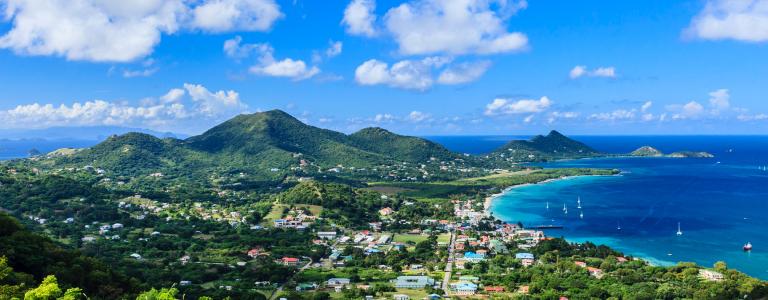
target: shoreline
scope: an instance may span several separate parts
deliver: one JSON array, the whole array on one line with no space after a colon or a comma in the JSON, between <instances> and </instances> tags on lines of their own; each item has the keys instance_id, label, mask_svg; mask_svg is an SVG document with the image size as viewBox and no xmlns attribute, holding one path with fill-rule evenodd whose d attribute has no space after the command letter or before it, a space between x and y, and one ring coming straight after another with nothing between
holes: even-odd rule
<instances>
[{"instance_id":1,"label":"shoreline","mask_svg":"<svg viewBox=\"0 0 768 300\"><path fill-rule=\"evenodd\" d=\"M585 175L567 176L559 178L553 178L534 183L528 183L510 186L503 189L501 192L490 195L485 198L484 205L484 213L488 216L492 216L491 211L491 206L494 200L503 195L511 190L527 186L550 183L558 181L572 179L581 177L604 176L620 176L624 173L623 171L618 174L612 175ZM626 255L629 255L636 259L642 260L652 266L666 266L675 265L675 262L661 259L648 255L641 255L637 256L620 251ZM584 241L575 240L562 236L567 241L573 243L583 243ZM505 222L497 217L493 216L494 219ZM614 249L616 249L613 246L605 245Z\"/></svg>"},{"instance_id":2,"label":"shoreline","mask_svg":"<svg viewBox=\"0 0 768 300\"><path fill-rule=\"evenodd\" d=\"M484 213L490 216L491 214L490 208L494 200L503 195L511 190L522 187L534 185L545 184L558 181L566 180L583 177L589 177L612 176L620 176L623 172L613 175L584 175L566 176L558 178L552 178L544 180L539 182L531 183L527 183L509 186L510 187L503 188L501 192L490 195L485 198L484 203ZM503 220L498 219L502 222Z\"/></svg>"}]
</instances>

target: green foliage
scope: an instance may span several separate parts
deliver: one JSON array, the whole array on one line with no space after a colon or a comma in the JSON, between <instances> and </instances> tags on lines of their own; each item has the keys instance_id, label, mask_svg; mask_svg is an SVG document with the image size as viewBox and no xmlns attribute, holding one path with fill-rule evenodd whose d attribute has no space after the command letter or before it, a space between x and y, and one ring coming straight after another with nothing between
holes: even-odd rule
<instances>
[{"instance_id":1,"label":"green foliage","mask_svg":"<svg viewBox=\"0 0 768 300\"><path fill-rule=\"evenodd\" d=\"M721 270L726 280L718 281L708 281L699 277L700 267L692 263L681 263L672 267L664 267L652 266L641 260L635 260L619 263L616 258L622 254L607 247L590 244L571 244L562 239L553 239L542 242L531 250L540 262L529 267L521 267L513 256L496 256L483 268L472 267L469 273L482 277L483 285L502 285L512 290L522 285L529 285L531 296L536 299L556 299L563 296L573 299L762 299L768 295L768 283L750 277L732 270L724 270L725 265L715 264ZM590 275L586 269L575 265L576 261L586 262L588 266L601 268L605 274L600 278ZM514 272L506 272L510 268L514 268Z\"/></svg>"},{"instance_id":2,"label":"green foliage","mask_svg":"<svg viewBox=\"0 0 768 300\"><path fill-rule=\"evenodd\" d=\"M77 252L61 248L46 237L30 232L25 229L17 227L12 233L6 230L4 235L0 235L0 255L7 257L6 266L12 267L14 271L23 274L29 274L44 282L41 289L31 295L40 295L55 283L57 287L59 280L67 286L75 286L84 288L90 294L96 297L108 298L127 293L133 289L129 279L96 259L84 256ZM0 213L0 224L14 224L15 219L4 213ZM50 276L52 273L55 277Z\"/></svg>"},{"instance_id":3,"label":"green foliage","mask_svg":"<svg viewBox=\"0 0 768 300\"><path fill-rule=\"evenodd\" d=\"M516 168L504 155L514 157L511 162L594 156L598 153L585 145L567 138L554 131L545 137L541 136L529 141L514 141L489 157L467 156L452 152L440 145L421 138L397 135L380 128L367 128L350 135L307 125L282 111L274 111L238 116L210 129L203 134L184 140L170 138L160 139L147 134L133 133L111 137L96 146L70 154L40 159L35 165L59 167L82 167L88 165L106 170L107 174L130 178L137 186L153 183L147 176L156 173L162 173L165 180L183 182L211 180L210 175L222 176L226 174L248 174L248 178L243 178L233 183L248 186L261 186L282 181L290 177L314 176L334 180L339 179L356 181L386 178L395 180L421 178L424 170L437 179L452 179L473 175L466 169ZM329 168L347 168L343 174L329 173Z\"/></svg>"},{"instance_id":4,"label":"green foliage","mask_svg":"<svg viewBox=\"0 0 768 300\"><path fill-rule=\"evenodd\" d=\"M59 288L57 280L55 276L48 276L43 279L41 284L36 288L30 290L25 293L24 300L52 300L57 298L62 295L62 290Z\"/></svg>"},{"instance_id":5,"label":"green foliage","mask_svg":"<svg viewBox=\"0 0 768 300\"><path fill-rule=\"evenodd\" d=\"M383 199L379 193L373 191L353 188L347 185L330 183L323 183L315 181L308 181L300 183L287 191L278 195L279 202L286 204L304 204L319 205L326 209L323 212L323 216L332 219L342 221L341 223L356 226L364 225L370 222L377 220L379 216L377 211L381 208L394 205L394 201L387 199Z\"/></svg>"},{"instance_id":6,"label":"green foliage","mask_svg":"<svg viewBox=\"0 0 768 300\"><path fill-rule=\"evenodd\" d=\"M529 140L520 140L512 141L499 148L492 153L492 156L507 161L521 162L534 161L546 161L559 159L591 157L598 156L600 153L587 145L567 137L558 132L553 130L547 136L538 135Z\"/></svg>"},{"instance_id":7,"label":"green foliage","mask_svg":"<svg viewBox=\"0 0 768 300\"><path fill-rule=\"evenodd\" d=\"M178 294L178 290L174 288L167 289L165 288L158 290L154 288L150 290L142 293L137 296L135 300L177 300L176 295Z\"/></svg>"},{"instance_id":8,"label":"green foliage","mask_svg":"<svg viewBox=\"0 0 768 300\"><path fill-rule=\"evenodd\" d=\"M435 143L421 138L404 136L398 135L381 128L376 127L374 128L365 128L349 136L355 146L374 153L387 154L398 160L410 162L425 162L432 158L440 160L451 160L460 158L460 155L452 152L441 145Z\"/></svg>"},{"instance_id":9,"label":"green foliage","mask_svg":"<svg viewBox=\"0 0 768 300\"><path fill-rule=\"evenodd\" d=\"M61 289L55 276L49 275L44 278L41 284L37 287L26 291L24 295L24 300L77 300L83 298L82 290L78 288L73 288L67 289L64 293Z\"/></svg>"}]
</instances>

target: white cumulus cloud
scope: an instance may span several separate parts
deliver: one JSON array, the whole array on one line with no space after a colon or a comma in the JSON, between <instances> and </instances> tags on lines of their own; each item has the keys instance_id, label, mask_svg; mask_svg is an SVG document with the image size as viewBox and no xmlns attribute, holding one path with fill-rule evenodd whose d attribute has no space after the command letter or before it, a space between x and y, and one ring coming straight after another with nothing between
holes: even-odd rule
<instances>
[{"instance_id":1,"label":"white cumulus cloud","mask_svg":"<svg viewBox=\"0 0 768 300\"><path fill-rule=\"evenodd\" d=\"M274 48L270 45L266 43L256 44L243 44L240 35L224 42L223 49L227 56L236 59L243 59L253 55L257 55L257 63L249 68L249 72L260 76L283 77L295 80L302 80L310 78L320 73L320 69L315 66L309 66L302 60L287 58L280 60L275 59L274 54Z\"/></svg>"},{"instance_id":2,"label":"white cumulus cloud","mask_svg":"<svg viewBox=\"0 0 768 300\"><path fill-rule=\"evenodd\" d=\"M447 67L438 77L438 82L442 84L460 84L474 81L481 77L488 69L491 65L491 62L486 60L475 62L466 62Z\"/></svg>"},{"instance_id":3,"label":"white cumulus cloud","mask_svg":"<svg viewBox=\"0 0 768 300\"><path fill-rule=\"evenodd\" d=\"M696 118L704 113L704 106L696 101L691 101L682 105L671 105L667 106L668 110L675 112L672 116L673 120Z\"/></svg>"},{"instance_id":4,"label":"white cumulus cloud","mask_svg":"<svg viewBox=\"0 0 768 300\"><path fill-rule=\"evenodd\" d=\"M374 13L375 5L375 0L352 0L345 9L342 22L345 26L346 32L352 35L372 36L376 35L376 31L374 28L374 24L377 18Z\"/></svg>"},{"instance_id":5,"label":"white cumulus cloud","mask_svg":"<svg viewBox=\"0 0 768 300\"><path fill-rule=\"evenodd\" d=\"M580 113L571 111L562 112L558 111L554 111L550 113L548 119L547 117L547 122L549 123L553 123L560 119L574 119L579 117Z\"/></svg>"},{"instance_id":6,"label":"white cumulus cloud","mask_svg":"<svg viewBox=\"0 0 768 300\"><path fill-rule=\"evenodd\" d=\"M728 89L720 89L709 93L710 98L709 103L713 113L718 114L729 109L730 107L730 97Z\"/></svg>"},{"instance_id":7,"label":"white cumulus cloud","mask_svg":"<svg viewBox=\"0 0 768 300\"><path fill-rule=\"evenodd\" d=\"M624 109L618 109L611 112L603 113L595 113L590 115L589 118L590 119L605 121L631 120L635 118L636 114L635 109L628 110Z\"/></svg>"},{"instance_id":8,"label":"white cumulus cloud","mask_svg":"<svg viewBox=\"0 0 768 300\"><path fill-rule=\"evenodd\" d=\"M241 31L265 31L270 29L275 21L282 17L279 7L273 0L208 0L197 6L192 9L192 25L196 28L211 32L227 32L236 30Z\"/></svg>"},{"instance_id":9,"label":"white cumulus cloud","mask_svg":"<svg viewBox=\"0 0 768 300\"><path fill-rule=\"evenodd\" d=\"M0 39L0 48L9 49L20 55L47 56L57 56L76 61L115 62L128 62L143 58L151 54L163 35L178 33L182 29L199 29L218 32L238 30L251 31L264 31L270 29L275 20L282 16L273 0L216 0L194 1L172 0L111 1L85 0L2 0L4 19L11 23L11 27Z\"/></svg>"},{"instance_id":10,"label":"white cumulus cloud","mask_svg":"<svg viewBox=\"0 0 768 300\"><path fill-rule=\"evenodd\" d=\"M173 88L163 96L146 98L139 104L132 104L124 102L116 102L99 99L60 105L38 103L19 105L11 109L0 111L0 127L9 128L43 128L57 126L87 126L108 125L152 127L157 128L166 128L182 122L195 122L198 126L200 121L211 120L217 120L230 117L247 109L247 105L242 102L237 91L219 91L213 92L198 84L184 84L182 88Z\"/></svg>"},{"instance_id":11,"label":"white cumulus cloud","mask_svg":"<svg viewBox=\"0 0 768 300\"><path fill-rule=\"evenodd\" d=\"M377 114L373 117L373 121L377 123L381 123L390 122L396 119L396 117L390 114L386 113L379 113L381 114Z\"/></svg>"},{"instance_id":12,"label":"white cumulus cloud","mask_svg":"<svg viewBox=\"0 0 768 300\"><path fill-rule=\"evenodd\" d=\"M355 77L357 83L363 85L385 85L398 88L418 90L427 90L436 84L447 85L453 85L471 82L480 78L490 66L490 62L485 60L454 63L451 57L433 56L417 60L403 60L390 65L379 60L373 59L366 61L356 68Z\"/></svg>"},{"instance_id":13,"label":"white cumulus cloud","mask_svg":"<svg viewBox=\"0 0 768 300\"><path fill-rule=\"evenodd\" d=\"M388 85L388 86L408 89L425 90L429 88L434 84L433 73L433 68L439 68L450 62L450 58L438 57L428 57L421 60L405 60L395 63L390 67L387 63L374 59L368 60L356 68L355 73L355 78L358 83L362 85Z\"/></svg>"},{"instance_id":14,"label":"white cumulus cloud","mask_svg":"<svg viewBox=\"0 0 768 300\"><path fill-rule=\"evenodd\" d=\"M442 53L453 54L486 54L503 53L524 50L528 44L528 39L525 34L518 32L508 32L507 27L507 18L515 11L525 7L525 1L464 0L460 1L428 0L415 0L400 5L389 10L384 17L385 26L388 32L395 40L399 46L399 52L408 55L418 55Z\"/></svg>"},{"instance_id":15,"label":"white cumulus cloud","mask_svg":"<svg viewBox=\"0 0 768 300\"><path fill-rule=\"evenodd\" d=\"M413 111L408 114L408 115L406 119L413 122L421 122L429 120L431 118L431 114L425 113L418 111Z\"/></svg>"},{"instance_id":16,"label":"white cumulus cloud","mask_svg":"<svg viewBox=\"0 0 768 300\"><path fill-rule=\"evenodd\" d=\"M719 89L709 93L708 106L706 107L697 101L693 101L683 104L677 104L667 105L666 109L672 113L672 119L676 120L702 118L714 118L733 117L737 113L743 116L746 112L746 109L731 106L729 89Z\"/></svg>"},{"instance_id":17,"label":"white cumulus cloud","mask_svg":"<svg viewBox=\"0 0 768 300\"><path fill-rule=\"evenodd\" d=\"M249 69L250 72L259 75L277 77L282 77L291 78L295 80L302 80L310 78L321 72L316 66L308 67L304 61L300 60L294 60L290 58L287 58L279 61L272 59L263 59L260 63L253 66Z\"/></svg>"},{"instance_id":18,"label":"white cumulus cloud","mask_svg":"<svg viewBox=\"0 0 768 300\"><path fill-rule=\"evenodd\" d=\"M325 53L326 57L331 58L340 55L342 52L343 47L343 43L339 41L334 41L336 42L331 41L330 46L326 49Z\"/></svg>"},{"instance_id":19,"label":"white cumulus cloud","mask_svg":"<svg viewBox=\"0 0 768 300\"><path fill-rule=\"evenodd\" d=\"M641 107L641 112L645 112L652 107L653 103L652 101L646 101Z\"/></svg>"},{"instance_id":20,"label":"white cumulus cloud","mask_svg":"<svg viewBox=\"0 0 768 300\"><path fill-rule=\"evenodd\" d=\"M741 121L755 121L768 120L768 114L760 113L761 114L756 114L752 115L748 114L741 114L737 116L737 119Z\"/></svg>"},{"instance_id":21,"label":"white cumulus cloud","mask_svg":"<svg viewBox=\"0 0 768 300\"><path fill-rule=\"evenodd\" d=\"M496 98L490 103L486 105L485 114L489 116L500 115L535 113L543 112L549 108L553 103L548 97L544 96L537 100L533 99L523 99L515 101L513 100L502 98Z\"/></svg>"},{"instance_id":22,"label":"white cumulus cloud","mask_svg":"<svg viewBox=\"0 0 768 300\"><path fill-rule=\"evenodd\" d=\"M599 67L593 70L589 70L586 66L582 65L577 65L570 70L569 75L570 79L576 79L587 76L594 77L615 78L617 75L614 67Z\"/></svg>"},{"instance_id":23,"label":"white cumulus cloud","mask_svg":"<svg viewBox=\"0 0 768 300\"><path fill-rule=\"evenodd\" d=\"M708 0L702 11L693 18L688 28L685 29L684 34L689 37L708 40L719 40L728 39L749 42L764 42L768 41L768 0Z\"/></svg>"}]
</instances>

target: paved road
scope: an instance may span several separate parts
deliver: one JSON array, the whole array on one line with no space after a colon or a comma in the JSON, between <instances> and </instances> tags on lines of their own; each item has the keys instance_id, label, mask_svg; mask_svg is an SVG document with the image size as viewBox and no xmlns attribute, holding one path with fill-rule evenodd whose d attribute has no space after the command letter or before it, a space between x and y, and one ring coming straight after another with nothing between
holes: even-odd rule
<instances>
[{"instance_id":1,"label":"paved road","mask_svg":"<svg viewBox=\"0 0 768 300\"><path fill-rule=\"evenodd\" d=\"M277 298L281 291L283 291L284 285L285 284L281 285L275 290L273 292L269 299L272 300ZM310 259L308 263L299 269L293 276L295 277L295 276L311 266L314 262ZM285 281L287 282L291 279L287 280Z\"/></svg>"},{"instance_id":2,"label":"paved road","mask_svg":"<svg viewBox=\"0 0 768 300\"><path fill-rule=\"evenodd\" d=\"M451 233L448 253L448 259L447 257L444 278L442 284L442 288L445 294L445 295L449 295L450 290L449 288L449 284L451 276L454 258L454 248L455 237L452 231Z\"/></svg>"}]
</instances>

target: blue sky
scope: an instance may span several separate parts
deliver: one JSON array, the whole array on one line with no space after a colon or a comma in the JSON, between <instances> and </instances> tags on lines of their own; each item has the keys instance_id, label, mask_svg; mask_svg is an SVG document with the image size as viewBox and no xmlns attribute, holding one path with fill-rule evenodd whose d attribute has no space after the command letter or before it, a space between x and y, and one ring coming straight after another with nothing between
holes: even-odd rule
<instances>
[{"instance_id":1,"label":"blue sky","mask_svg":"<svg viewBox=\"0 0 768 300\"><path fill-rule=\"evenodd\" d=\"M768 0L720 1L603 1L423 0L397 1L142 0L129 7L119 1L62 1L0 0L5 17L0 24L0 128L115 125L195 134L238 113L282 109L313 125L349 132L368 126L379 126L403 133L421 135L485 134L532 134L554 129L573 134L768 134L768 45Z\"/></svg>"}]
</instances>

